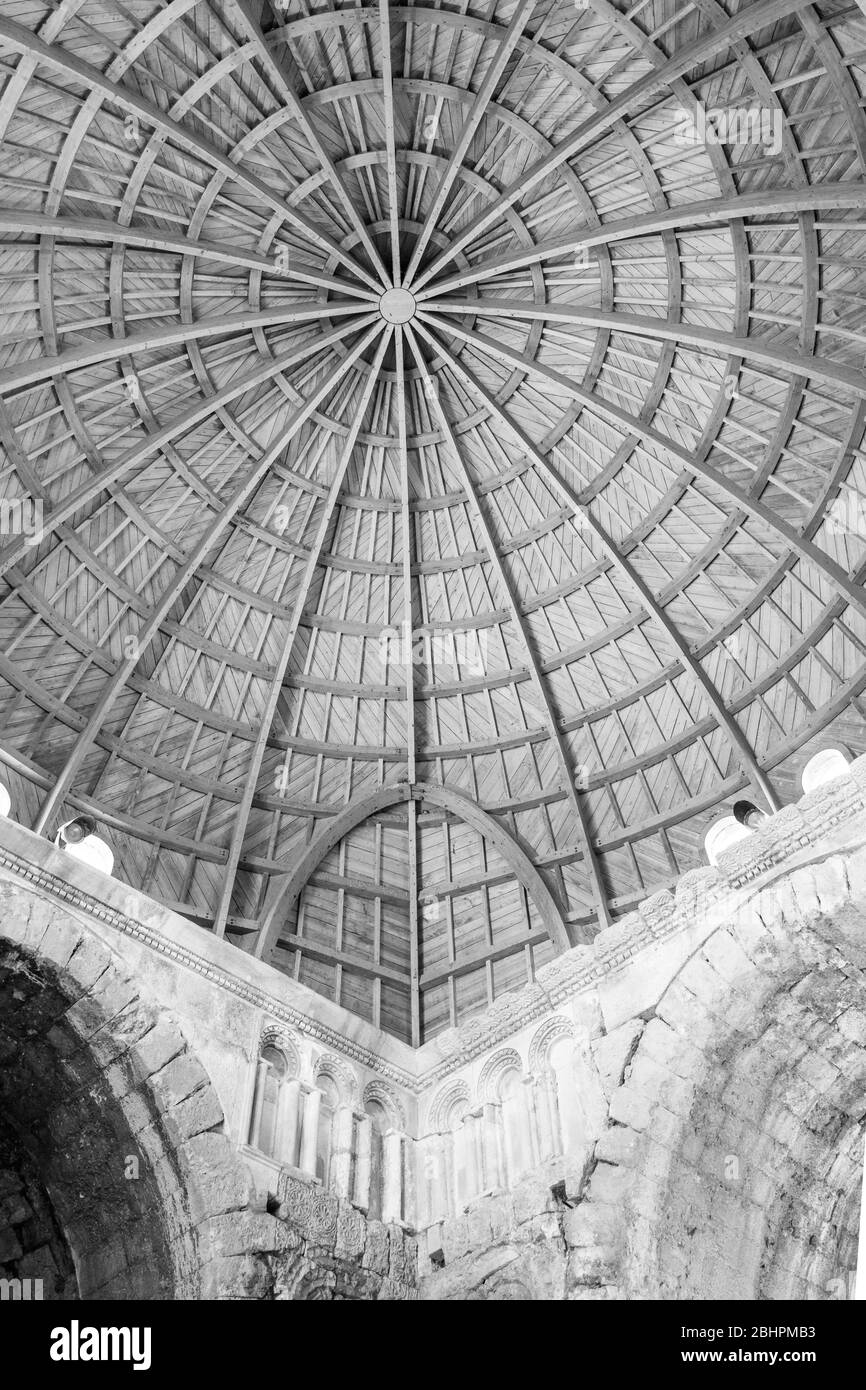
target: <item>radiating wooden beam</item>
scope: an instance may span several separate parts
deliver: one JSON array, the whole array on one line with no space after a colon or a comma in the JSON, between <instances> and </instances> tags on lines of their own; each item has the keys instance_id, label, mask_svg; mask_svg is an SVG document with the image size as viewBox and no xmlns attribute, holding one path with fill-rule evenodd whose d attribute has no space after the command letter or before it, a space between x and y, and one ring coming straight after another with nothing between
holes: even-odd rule
<instances>
[{"instance_id":1,"label":"radiating wooden beam","mask_svg":"<svg viewBox=\"0 0 866 1390\"><path fill-rule=\"evenodd\" d=\"M575 784L575 767L544 680L528 626L520 607L518 595L499 553L495 536L482 504L477 487L469 472L456 437L433 384L430 373L411 328L407 327L407 335L420 374L430 397L449 452L471 504L473 514L481 530L489 560L501 590L506 596L513 626L522 643L535 690L563 779L566 798L572 810L584 853L585 866L595 899L600 927L607 927L611 921L600 867L593 848L589 820Z\"/></svg>"},{"instance_id":2,"label":"radiating wooden beam","mask_svg":"<svg viewBox=\"0 0 866 1390\"><path fill-rule=\"evenodd\" d=\"M401 286L403 277L401 265L396 150L396 138L393 76L391 50L391 13L389 0L379 0L379 26L385 130L386 175L388 191L388 216L390 227L391 255L391 279L395 287Z\"/></svg>"},{"instance_id":3,"label":"radiating wooden beam","mask_svg":"<svg viewBox=\"0 0 866 1390\"><path fill-rule=\"evenodd\" d=\"M439 273L444 265L451 261L539 182L630 113L648 96L755 31L788 17L810 4L812 0L754 0L729 21L681 48L667 62L630 84L601 111L584 122L575 133L559 144L545 157L537 161L482 212L465 226L463 230L417 279L416 284L420 287Z\"/></svg>"},{"instance_id":4,"label":"radiating wooden beam","mask_svg":"<svg viewBox=\"0 0 866 1390\"><path fill-rule=\"evenodd\" d=\"M306 342L300 347L286 351L232 380L227 386L198 400L195 404L103 468L87 476L84 482L72 489L43 513L42 532L44 537L52 534L57 527L71 519L94 498L129 474L147 459L156 454L169 442L219 411L222 407L255 387L305 361L332 342L379 322L378 315L370 314L356 321L350 320L319 340ZM28 555L31 549L28 537L20 536L0 549L0 577Z\"/></svg>"},{"instance_id":5,"label":"radiating wooden beam","mask_svg":"<svg viewBox=\"0 0 866 1390\"><path fill-rule=\"evenodd\" d=\"M241 164L224 155L206 140L141 96L132 88L113 81L95 66L77 57L68 49L42 40L31 30L11 19L0 18L0 39L14 51L24 54L89 92L98 92L106 100L137 116L145 125L157 130L212 168L245 188L316 244L322 246L356 276L374 288L377 282L355 259L318 228L316 224L295 209L282 193L277 193Z\"/></svg>"},{"instance_id":6,"label":"radiating wooden beam","mask_svg":"<svg viewBox=\"0 0 866 1390\"><path fill-rule=\"evenodd\" d=\"M65 215L52 215L21 209L0 208L0 232L14 234L17 241L24 233L39 237L55 236L65 243L73 244L77 242L115 244L224 264L272 275L279 282L289 286L296 282L328 290L338 295L361 299L368 304L378 302L379 293L349 279L330 276L292 255L285 275L277 270L274 256L261 254L228 242L210 242L181 235L164 228L120 224L107 218L84 218Z\"/></svg>"},{"instance_id":7,"label":"radiating wooden beam","mask_svg":"<svg viewBox=\"0 0 866 1390\"><path fill-rule=\"evenodd\" d=\"M797 376L819 380L829 385L844 385L860 396L866 398L866 372L815 354L808 356L774 346L758 337L742 336L719 329L628 314L574 306L518 300L481 299L468 300L431 300L423 304L424 312L482 318L501 318L513 321L563 322L621 333L655 341L665 341L718 352L722 356L737 356Z\"/></svg>"},{"instance_id":8,"label":"radiating wooden beam","mask_svg":"<svg viewBox=\"0 0 866 1390\"><path fill-rule=\"evenodd\" d=\"M734 197L681 204L660 210L650 210L635 217L612 220L595 227L583 226L568 236L494 257L487 257L445 278L436 278L424 288L416 283L412 292L420 302L450 294L470 284L508 274L541 261L569 255L581 247L611 246L633 239L644 238L670 231L686 237L691 231L716 226L727 221L806 211L831 211L839 208L854 209L866 207L866 181L849 181L838 183L820 183L801 188L775 188L742 193Z\"/></svg>"},{"instance_id":9,"label":"radiating wooden beam","mask_svg":"<svg viewBox=\"0 0 866 1390\"><path fill-rule=\"evenodd\" d=\"M287 671L294 652L301 619L331 524L339 495L367 410L391 336L391 329L385 324L372 369L368 373L360 399L353 407L353 417L327 494L322 504L308 556L292 608L288 627L282 638L282 646L271 680L266 703L258 718L259 730L253 747L244 779L243 790L234 823L226 868L215 916L215 933L223 936L230 909L235 877L240 859L252 804ZM381 330L374 326L373 333Z\"/></svg>"},{"instance_id":10,"label":"radiating wooden beam","mask_svg":"<svg viewBox=\"0 0 866 1390\"><path fill-rule=\"evenodd\" d=\"M570 508L579 524L592 532L609 558L635 593L645 610L663 630L679 657L681 663L710 705L719 726L731 747L734 756L771 812L778 810L781 804L768 777L761 769L754 751L736 721L727 710L721 696L701 664L692 654L689 645L639 574L592 513L590 506L581 504L577 494L509 413L501 407L473 373L464 368L443 343L420 325L418 329L436 352L444 356L452 369L485 405L493 417L512 434L519 446L531 458L542 475Z\"/></svg>"},{"instance_id":11,"label":"radiating wooden beam","mask_svg":"<svg viewBox=\"0 0 866 1390\"><path fill-rule=\"evenodd\" d=\"M290 422L256 463L239 486L235 488L221 511L206 530L157 601L151 614L138 634L135 653L125 660L108 682L90 714L85 728L76 741L51 791L41 806L33 828L39 833L45 832L73 782L118 696L166 617L207 556L222 536L238 510L252 498L277 457L380 332L375 324L337 365L334 371L292 415ZM327 335L319 345L324 346L333 335Z\"/></svg>"},{"instance_id":12,"label":"radiating wooden beam","mask_svg":"<svg viewBox=\"0 0 866 1390\"><path fill-rule=\"evenodd\" d=\"M428 210L406 271L406 283L410 285L434 230L476 131L487 113L496 87L535 6L535 0L520 0L477 93L457 141L449 156L445 171L437 179L433 200ZM384 5L388 0L379 0Z\"/></svg>"},{"instance_id":13,"label":"radiating wooden beam","mask_svg":"<svg viewBox=\"0 0 866 1390\"><path fill-rule=\"evenodd\" d=\"M593 412L620 428L661 449L696 476L700 476L716 486L746 512L779 534L800 556L818 568L856 610L866 617L866 592L839 564L771 509L732 482L723 474L690 451L678 446L669 438L629 413L610 403L600 396L581 387L563 374L540 364L528 355L515 352L502 343L452 323L440 323L436 317L421 313L418 317L432 328L461 338L492 357L556 385Z\"/></svg>"},{"instance_id":14,"label":"radiating wooden beam","mask_svg":"<svg viewBox=\"0 0 866 1390\"><path fill-rule=\"evenodd\" d=\"M242 27L251 40L260 63L277 90L280 103L292 112L322 167L328 175L329 185L347 216L348 220L376 271L381 276L383 285L387 284L387 275L380 256L332 158L328 152L303 104L295 92L268 44L248 0L227 0L227 4L236 14Z\"/></svg>"},{"instance_id":15,"label":"radiating wooden beam","mask_svg":"<svg viewBox=\"0 0 866 1390\"><path fill-rule=\"evenodd\" d=\"M289 304L279 308L201 319L192 323L178 322L121 338L104 338L78 345L58 354L32 358L0 373L0 394L8 396L33 384L127 355L155 351L166 346L223 335L248 332L257 327L312 323L332 317L341 318L355 314L369 314L370 306L365 303L344 302L325 305Z\"/></svg>"}]
</instances>

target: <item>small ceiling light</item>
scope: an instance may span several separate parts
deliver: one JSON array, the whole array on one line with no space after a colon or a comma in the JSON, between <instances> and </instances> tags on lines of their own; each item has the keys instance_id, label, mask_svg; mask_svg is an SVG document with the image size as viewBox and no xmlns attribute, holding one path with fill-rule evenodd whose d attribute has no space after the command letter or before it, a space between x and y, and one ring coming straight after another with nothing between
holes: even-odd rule
<instances>
[{"instance_id":1,"label":"small ceiling light","mask_svg":"<svg viewBox=\"0 0 866 1390\"><path fill-rule=\"evenodd\" d=\"M756 829L762 820L766 818L766 814L752 803L746 800L738 800L733 807L733 815L736 821L750 830Z\"/></svg>"},{"instance_id":2,"label":"small ceiling light","mask_svg":"<svg viewBox=\"0 0 866 1390\"><path fill-rule=\"evenodd\" d=\"M107 875L112 875L114 863L114 855L108 843L95 834L97 823L88 817L79 817L66 823L59 829L54 843L76 858Z\"/></svg>"},{"instance_id":3,"label":"small ceiling light","mask_svg":"<svg viewBox=\"0 0 866 1390\"><path fill-rule=\"evenodd\" d=\"M2 783L0 783L0 816L4 817L8 817L11 810L12 803L11 796L7 787Z\"/></svg>"}]
</instances>

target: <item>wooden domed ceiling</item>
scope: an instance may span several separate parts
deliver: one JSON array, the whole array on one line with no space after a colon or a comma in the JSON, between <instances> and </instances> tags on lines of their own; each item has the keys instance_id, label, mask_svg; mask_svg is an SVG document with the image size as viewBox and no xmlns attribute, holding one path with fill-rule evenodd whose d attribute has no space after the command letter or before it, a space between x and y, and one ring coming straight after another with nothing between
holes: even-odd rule
<instances>
[{"instance_id":1,"label":"wooden domed ceiling","mask_svg":"<svg viewBox=\"0 0 866 1390\"><path fill-rule=\"evenodd\" d=\"M2 472L0 744L16 818L46 834L83 811L98 820L122 878L390 1031L418 1043L531 978L539 966L699 864L707 825L739 795L768 810L797 798L799 768L820 735L862 752L866 641L864 432L866 288L866 18L856 4L701 0L544 0L449 6L211 0L5 0L0 17L0 260L5 316L0 365Z\"/></svg>"}]
</instances>

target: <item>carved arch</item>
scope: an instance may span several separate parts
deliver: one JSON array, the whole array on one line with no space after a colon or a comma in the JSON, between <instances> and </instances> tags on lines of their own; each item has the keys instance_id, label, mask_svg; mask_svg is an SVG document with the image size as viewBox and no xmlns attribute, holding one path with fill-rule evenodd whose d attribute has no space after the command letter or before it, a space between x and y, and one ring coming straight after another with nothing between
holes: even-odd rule
<instances>
[{"instance_id":1,"label":"carved arch","mask_svg":"<svg viewBox=\"0 0 866 1390\"><path fill-rule=\"evenodd\" d=\"M485 1102L494 1102L500 1099L498 1089L503 1075L512 1070L518 1070L522 1077L525 1073L524 1063L519 1053L513 1048L506 1048L498 1051L486 1061L479 1077L477 1089L478 1100Z\"/></svg>"}]
</instances>

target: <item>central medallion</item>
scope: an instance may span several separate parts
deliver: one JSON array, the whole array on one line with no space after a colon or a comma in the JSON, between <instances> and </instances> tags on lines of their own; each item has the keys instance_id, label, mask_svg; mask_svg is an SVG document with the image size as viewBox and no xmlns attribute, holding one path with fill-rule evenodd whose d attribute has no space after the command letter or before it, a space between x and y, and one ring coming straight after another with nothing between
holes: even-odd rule
<instances>
[{"instance_id":1,"label":"central medallion","mask_svg":"<svg viewBox=\"0 0 866 1390\"><path fill-rule=\"evenodd\" d=\"M408 289L394 287L388 290L380 296L378 307L381 317L388 323L394 325L404 324L412 319L415 313L416 305L415 298Z\"/></svg>"}]
</instances>

